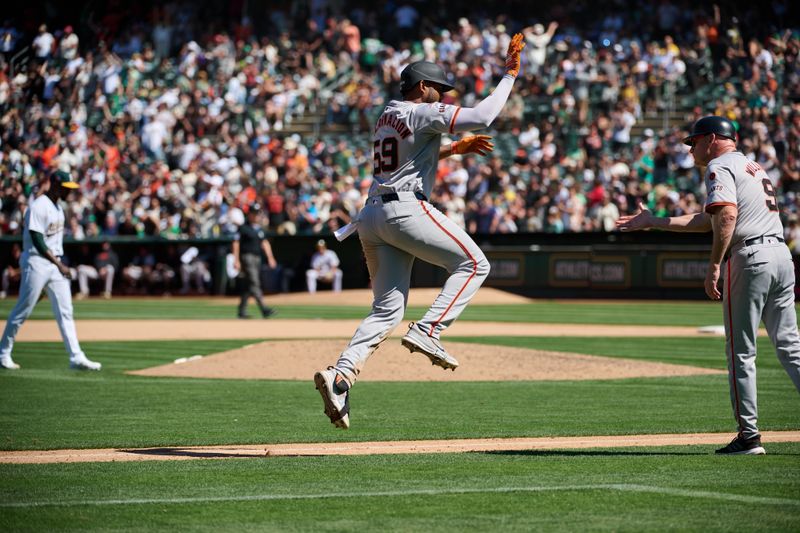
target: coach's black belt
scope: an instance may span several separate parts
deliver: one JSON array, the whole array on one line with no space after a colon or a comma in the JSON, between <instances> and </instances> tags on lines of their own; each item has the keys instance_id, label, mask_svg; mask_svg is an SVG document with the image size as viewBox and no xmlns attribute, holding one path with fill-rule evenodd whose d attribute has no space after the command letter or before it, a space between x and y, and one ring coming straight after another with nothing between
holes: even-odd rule
<instances>
[{"instance_id":1,"label":"coach's black belt","mask_svg":"<svg viewBox=\"0 0 800 533\"><path fill-rule=\"evenodd\" d=\"M758 244L763 244L766 239L774 238L775 239L782 243L785 242L784 238L776 235L763 235L760 236L744 240L744 246L750 246Z\"/></svg>"},{"instance_id":2,"label":"coach's black belt","mask_svg":"<svg viewBox=\"0 0 800 533\"><path fill-rule=\"evenodd\" d=\"M388 193L380 196L383 203L386 203L394 201L399 201L399 195L396 193ZM424 201L428 201L427 197L421 192L416 191L412 194L418 199Z\"/></svg>"}]
</instances>

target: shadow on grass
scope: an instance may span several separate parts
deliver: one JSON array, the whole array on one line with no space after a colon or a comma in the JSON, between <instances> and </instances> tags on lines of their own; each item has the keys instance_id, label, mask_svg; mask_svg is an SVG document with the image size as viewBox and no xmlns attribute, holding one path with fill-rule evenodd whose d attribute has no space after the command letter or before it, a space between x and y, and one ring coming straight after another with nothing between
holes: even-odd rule
<instances>
[{"instance_id":1,"label":"shadow on grass","mask_svg":"<svg viewBox=\"0 0 800 533\"><path fill-rule=\"evenodd\" d=\"M122 452L138 455L173 457L200 458L260 458L267 457L266 452L249 454L243 453L228 453L221 451L217 452L196 450L181 448L151 448L147 449L123 449Z\"/></svg>"},{"instance_id":2,"label":"shadow on grass","mask_svg":"<svg viewBox=\"0 0 800 533\"><path fill-rule=\"evenodd\" d=\"M714 455L713 452L691 451L684 452L642 451L623 451L601 450L494 450L496 451L476 452L494 455L506 455L539 456L545 457L554 456L574 457L581 456L668 456L707 455Z\"/></svg>"},{"instance_id":3,"label":"shadow on grass","mask_svg":"<svg viewBox=\"0 0 800 533\"><path fill-rule=\"evenodd\" d=\"M505 456L554 457L612 457L616 456L627 457L670 456L715 456L714 451L694 451L678 452L656 451L628 451L606 450L494 450L490 451L477 451L469 453ZM236 453L221 451L204 451L187 448L150 448L146 449L122 449L121 452L137 455L168 457L199 458L265 458L270 457L269 452L259 453ZM320 457L326 454L288 454L295 457ZM800 454L790 453L772 453L769 455L788 456L795 456Z\"/></svg>"},{"instance_id":4,"label":"shadow on grass","mask_svg":"<svg viewBox=\"0 0 800 533\"><path fill-rule=\"evenodd\" d=\"M496 451L474 452L472 453L479 453L497 455L510 455L551 457L558 456L566 457L593 456L605 457L622 456L639 456L643 457L650 456L704 456L727 457L729 455L721 454L715 454L713 450L703 451L670 452L660 451L625 451L603 450L494 450ZM767 447L767 455L772 456L800 456L800 453L784 452L771 452Z\"/></svg>"}]
</instances>

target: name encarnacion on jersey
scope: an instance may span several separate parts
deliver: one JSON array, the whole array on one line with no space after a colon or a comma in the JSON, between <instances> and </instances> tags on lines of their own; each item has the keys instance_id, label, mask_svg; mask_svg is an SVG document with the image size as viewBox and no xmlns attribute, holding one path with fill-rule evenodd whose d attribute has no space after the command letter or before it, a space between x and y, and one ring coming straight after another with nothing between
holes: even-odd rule
<instances>
[{"instance_id":1,"label":"name encarnacion on jersey","mask_svg":"<svg viewBox=\"0 0 800 533\"><path fill-rule=\"evenodd\" d=\"M389 114L384 114L378 120L375 127L375 131L376 131L383 126L388 126L396 130L402 139L404 139L411 135L411 132L403 121L399 117Z\"/></svg>"}]
</instances>

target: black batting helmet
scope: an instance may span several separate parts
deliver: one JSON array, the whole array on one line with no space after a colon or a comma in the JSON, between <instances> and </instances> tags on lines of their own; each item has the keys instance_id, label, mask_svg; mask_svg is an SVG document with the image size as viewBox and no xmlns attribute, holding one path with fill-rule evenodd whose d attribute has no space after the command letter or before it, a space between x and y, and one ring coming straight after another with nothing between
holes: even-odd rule
<instances>
[{"instance_id":1,"label":"black batting helmet","mask_svg":"<svg viewBox=\"0 0 800 533\"><path fill-rule=\"evenodd\" d=\"M421 81L426 81L436 83L442 86L444 92L450 91L454 88L447 80L444 70L438 65L434 63L426 61L417 61L406 66L401 73L401 85L400 87L401 93L405 94Z\"/></svg>"},{"instance_id":2,"label":"black batting helmet","mask_svg":"<svg viewBox=\"0 0 800 533\"><path fill-rule=\"evenodd\" d=\"M683 143L692 146L694 137L710 134L710 133L736 141L736 128L730 120L720 116L711 115L702 118L696 121L693 126L690 135L683 139Z\"/></svg>"}]
</instances>

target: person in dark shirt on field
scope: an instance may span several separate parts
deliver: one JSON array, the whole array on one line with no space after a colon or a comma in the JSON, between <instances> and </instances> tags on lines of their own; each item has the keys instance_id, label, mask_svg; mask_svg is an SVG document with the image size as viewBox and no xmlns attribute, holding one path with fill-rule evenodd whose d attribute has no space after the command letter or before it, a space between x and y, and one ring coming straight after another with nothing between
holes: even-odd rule
<instances>
[{"instance_id":1,"label":"person in dark shirt on field","mask_svg":"<svg viewBox=\"0 0 800 533\"><path fill-rule=\"evenodd\" d=\"M259 222L261 207L257 204L253 204L248 211L246 223L240 226L238 232L234 238L232 249L235 270L239 271L239 276L244 280L238 312L238 318L251 318L246 312L247 305L250 295L254 298L260 309L263 317L267 318L275 313L275 310L263 303L263 294L260 281L262 254L266 256L269 267L273 269L277 267L277 263L273 255L271 246Z\"/></svg>"}]
</instances>

